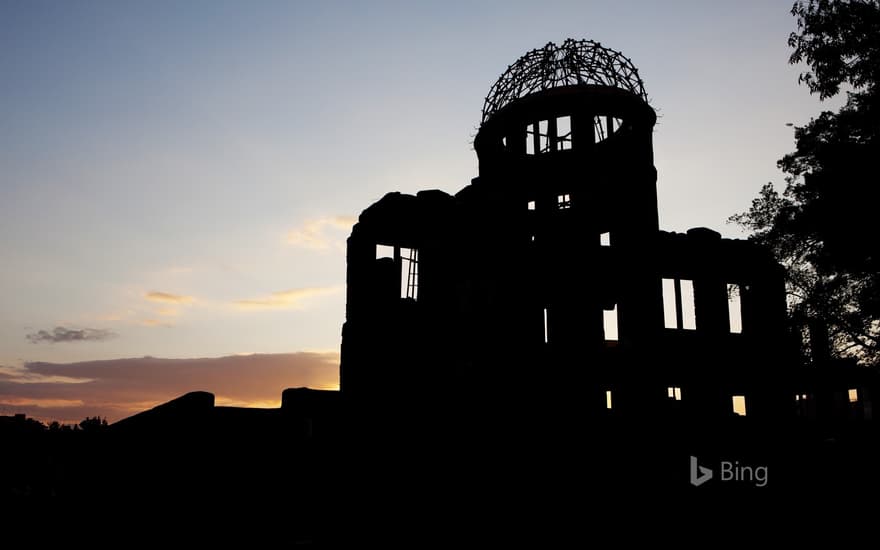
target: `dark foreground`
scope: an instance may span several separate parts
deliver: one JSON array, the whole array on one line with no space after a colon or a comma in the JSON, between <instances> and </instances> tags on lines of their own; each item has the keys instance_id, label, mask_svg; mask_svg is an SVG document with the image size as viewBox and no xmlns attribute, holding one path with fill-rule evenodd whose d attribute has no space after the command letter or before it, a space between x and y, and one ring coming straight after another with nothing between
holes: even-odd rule
<instances>
[{"instance_id":1,"label":"dark foreground","mask_svg":"<svg viewBox=\"0 0 880 550\"><path fill-rule=\"evenodd\" d=\"M199 535L237 533L259 538L276 532L293 544L313 545L344 540L367 542L419 540L426 542L530 537L582 540L606 518L673 516L685 511L715 509L728 513L758 507L855 506L860 502L875 502L880 482L878 437L872 421L832 425L804 423L757 424L744 417L701 423L658 419L648 422L608 419L577 429L539 425L522 418L514 424L487 419L482 422L403 420L392 423L380 417L339 419L317 426L270 411L254 411L242 419L219 409L213 418L194 423L84 432L6 431L0 459L0 497L9 508L30 517L78 518L99 523L127 524L147 536L173 525ZM695 487L691 481L692 460L696 461L697 482L711 469L712 478Z\"/></svg>"}]
</instances>

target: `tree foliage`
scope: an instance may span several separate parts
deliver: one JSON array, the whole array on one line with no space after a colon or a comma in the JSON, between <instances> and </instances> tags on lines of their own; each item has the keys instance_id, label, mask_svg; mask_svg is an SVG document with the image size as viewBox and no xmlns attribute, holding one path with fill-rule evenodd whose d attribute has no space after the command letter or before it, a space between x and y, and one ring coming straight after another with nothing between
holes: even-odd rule
<instances>
[{"instance_id":1,"label":"tree foliage","mask_svg":"<svg viewBox=\"0 0 880 550\"><path fill-rule=\"evenodd\" d=\"M749 210L730 219L753 232L751 238L769 247L787 268L792 323L798 328L820 320L829 332L835 355L855 357L863 364L880 365L880 250L877 227L880 210L877 169L880 158L880 0L812 0L795 3L791 12L797 19L797 31L790 34L789 45L794 49L789 61L793 64L804 63L809 67L798 79L823 100L846 92L846 104L837 112L825 111L795 130L796 149L777 162L786 175L786 186L781 195L771 183L764 186Z\"/></svg>"},{"instance_id":2,"label":"tree foliage","mask_svg":"<svg viewBox=\"0 0 880 550\"><path fill-rule=\"evenodd\" d=\"M87 417L79 423L79 427L86 432L91 432L98 431L108 426L107 420L100 417L100 416L91 417Z\"/></svg>"}]
</instances>

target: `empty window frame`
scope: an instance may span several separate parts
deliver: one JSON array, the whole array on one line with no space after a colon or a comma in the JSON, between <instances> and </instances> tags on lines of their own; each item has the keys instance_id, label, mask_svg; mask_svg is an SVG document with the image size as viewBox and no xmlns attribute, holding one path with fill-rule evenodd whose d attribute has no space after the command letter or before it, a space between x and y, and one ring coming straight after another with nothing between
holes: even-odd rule
<instances>
[{"instance_id":1,"label":"empty window frame","mask_svg":"<svg viewBox=\"0 0 880 550\"><path fill-rule=\"evenodd\" d=\"M536 152L536 147L535 145L537 140L536 136L537 130L537 124L529 124L526 128L526 155L534 155Z\"/></svg>"},{"instance_id":2,"label":"empty window frame","mask_svg":"<svg viewBox=\"0 0 880 550\"><path fill-rule=\"evenodd\" d=\"M562 116L556 118L556 150L560 151L565 150L569 150L572 148L571 125L571 116Z\"/></svg>"},{"instance_id":3,"label":"empty window frame","mask_svg":"<svg viewBox=\"0 0 880 550\"><path fill-rule=\"evenodd\" d=\"M618 341L618 309L616 304L612 310L603 310L603 318L604 338L606 342L614 342Z\"/></svg>"},{"instance_id":4,"label":"empty window frame","mask_svg":"<svg viewBox=\"0 0 880 550\"><path fill-rule=\"evenodd\" d=\"M665 328L693 330L696 328L693 280L664 278L662 282L664 317Z\"/></svg>"},{"instance_id":5,"label":"empty window frame","mask_svg":"<svg viewBox=\"0 0 880 550\"><path fill-rule=\"evenodd\" d=\"M543 312L543 340L545 344L549 342L549 336L548 313L548 309L544 307Z\"/></svg>"},{"instance_id":6,"label":"empty window frame","mask_svg":"<svg viewBox=\"0 0 880 550\"><path fill-rule=\"evenodd\" d=\"M571 209L571 197L569 193L565 193L557 196L557 208L561 210L567 209Z\"/></svg>"},{"instance_id":7,"label":"empty window frame","mask_svg":"<svg viewBox=\"0 0 880 550\"><path fill-rule=\"evenodd\" d=\"M671 400L677 401L681 401L681 387L671 386L667 388L667 397Z\"/></svg>"},{"instance_id":8,"label":"empty window frame","mask_svg":"<svg viewBox=\"0 0 880 550\"><path fill-rule=\"evenodd\" d=\"M394 258L394 247L388 245L376 244L376 259L387 258Z\"/></svg>"},{"instance_id":9,"label":"empty window frame","mask_svg":"<svg viewBox=\"0 0 880 550\"><path fill-rule=\"evenodd\" d=\"M529 124L526 129L526 155L534 155L537 153L544 153L549 152L551 143L549 129L549 120L542 120L536 123Z\"/></svg>"},{"instance_id":10,"label":"empty window frame","mask_svg":"<svg viewBox=\"0 0 880 550\"><path fill-rule=\"evenodd\" d=\"M742 334L742 320L741 297L741 285L731 283L727 285L728 310L729 318L729 327L730 333Z\"/></svg>"},{"instance_id":11,"label":"empty window frame","mask_svg":"<svg viewBox=\"0 0 880 550\"><path fill-rule=\"evenodd\" d=\"M598 143L605 140L621 128L623 121L619 118L603 115L598 115L594 117L594 143Z\"/></svg>"},{"instance_id":12,"label":"empty window frame","mask_svg":"<svg viewBox=\"0 0 880 550\"><path fill-rule=\"evenodd\" d=\"M604 232L600 234L600 246L604 247L608 247L611 246L611 241L610 232Z\"/></svg>"},{"instance_id":13,"label":"empty window frame","mask_svg":"<svg viewBox=\"0 0 880 550\"><path fill-rule=\"evenodd\" d=\"M526 155L532 155L554 151L560 151L569 150L573 148L571 118L568 114L548 120L543 120L527 125L526 130ZM506 148L506 140L502 143Z\"/></svg>"},{"instance_id":14,"label":"empty window frame","mask_svg":"<svg viewBox=\"0 0 880 550\"><path fill-rule=\"evenodd\" d=\"M545 153L550 151L550 150L549 120L541 120L538 124L538 153Z\"/></svg>"},{"instance_id":15,"label":"empty window frame","mask_svg":"<svg viewBox=\"0 0 880 550\"><path fill-rule=\"evenodd\" d=\"M747 412L746 407L746 400L744 395L732 395L732 410L735 415L742 416L746 416Z\"/></svg>"},{"instance_id":16,"label":"empty window frame","mask_svg":"<svg viewBox=\"0 0 880 550\"><path fill-rule=\"evenodd\" d=\"M414 300L418 300L418 280L419 276L418 263L418 249L414 248L400 248L401 270L401 298L409 298Z\"/></svg>"}]
</instances>

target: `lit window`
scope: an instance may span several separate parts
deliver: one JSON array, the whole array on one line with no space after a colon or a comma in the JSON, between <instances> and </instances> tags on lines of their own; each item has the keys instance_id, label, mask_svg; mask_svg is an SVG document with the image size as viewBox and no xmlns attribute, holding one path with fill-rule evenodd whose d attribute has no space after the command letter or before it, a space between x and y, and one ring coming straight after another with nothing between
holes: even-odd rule
<instances>
[{"instance_id":1,"label":"lit window","mask_svg":"<svg viewBox=\"0 0 880 550\"><path fill-rule=\"evenodd\" d=\"M394 258L394 247L392 246L377 244L376 247L376 259L385 258Z\"/></svg>"},{"instance_id":2,"label":"lit window","mask_svg":"<svg viewBox=\"0 0 880 550\"><path fill-rule=\"evenodd\" d=\"M610 234L609 232L605 232L600 234L600 245L603 247L607 247L611 246L611 241Z\"/></svg>"},{"instance_id":3,"label":"lit window","mask_svg":"<svg viewBox=\"0 0 880 550\"><path fill-rule=\"evenodd\" d=\"M664 278L662 283L665 328L694 330L696 326L693 281L684 279L672 279Z\"/></svg>"},{"instance_id":4,"label":"lit window","mask_svg":"<svg viewBox=\"0 0 880 550\"><path fill-rule=\"evenodd\" d=\"M859 399L858 394L858 390L856 389L849 389L848 392L848 399L850 403L854 403L858 402Z\"/></svg>"},{"instance_id":5,"label":"lit window","mask_svg":"<svg viewBox=\"0 0 880 550\"><path fill-rule=\"evenodd\" d=\"M502 137L502 147L505 148L507 147L507 142L506 137Z\"/></svg>"},{"instance_id":6,"label":"lit window","mask_svg":"<svg viewBox=\"0 0 880 550\"><path fill-rule=\"evenodd\" d=\"M565 194L561 194L557 196L557 203L558 209L571 209L571 199L570 194Z\"/></svg>"},{"instance_id":7,"label":"lit window","mask_svg":"<svg viewBox=\"0 0 880 550\"><path fill-rule=\"evenodd\" d=\"M556 118L556 134L557 150L568 150L572 148L571 127L571 120L570 116L564 116Z\"/></svg>"},{"instance_id":8,"label":"lit window","mask_svg":"<svg viewBox=\"0 0 880 550\"><path fill-rule=\"evenodd\" d=\"M401 298L410 298L414 300L418 300L418 249L412 248L400 248L401 268Z\"/></svg>"},{"instance_id":9,"label":"lit window","mask_svg":"<svg viewBox=\"0 0 880 550\"><path fill-rule=\"evenodd\" d=\"M741 286L738 284L727 284L728 308L730 333L742 333L741 300Z\"/></svg>"},{"instance_id":10,"label":"lit window","mask_svg":"<svg viewBox=\"0 0 880 550\"><path fill-rule=\"evenodd\" d=\"M606 390L605 394L606 400L606 409L611 410L612 408L612 391L610 390Z\"/></svg>"},{"instance_id":11,"label":"lit window","mask_svg":"<svg viewBox=\"0 0 880 550\"><path fill-rule=\"evenodd\" d=\"M528 200L527 206L529 211L534 211L536 208L536 202L533 200L529 201Z\"/></svg>"},{"instance_id":12,"label":"lit window","mask_svg":"<svg viewBox=\"0 0 880 550\"><path fill-rule=\"evenodd\" d=\"M806 401L808 398L808 394L796 394L795 397L795 401L799 401L798 402L802 401Z\"/></svg>"},{"instance_id":13,"label":"lit window","mask_svg":"<svg viewBox=\"0 0 880 550\"><path fill-rule=\"evenodd\" d=\"M605 341L618 341L618 311L616 303L612 310L603 310L603 321Z\"/></svg>"},{"instance_id":14,"label":"lit window","mask_svg":"<svg viewBox=\"0 0 880 550\"><path fill-rule=\"evenodd\" d=\"M746 416L746 403L745 396L741 395L733 395L732 398L732 405L734 414L741 416Z\"/></svg>"},{"instance_id":15,"label":"lit window","mask_svg":"<svg viewBox=\"0 0 880 550\"><path fill-rule=\"evenodd\" d=\"M668 398L672 400L679 401L681 400L681 387L668 387L667 390L668 394Z\"/></svg>"}]
</instances>

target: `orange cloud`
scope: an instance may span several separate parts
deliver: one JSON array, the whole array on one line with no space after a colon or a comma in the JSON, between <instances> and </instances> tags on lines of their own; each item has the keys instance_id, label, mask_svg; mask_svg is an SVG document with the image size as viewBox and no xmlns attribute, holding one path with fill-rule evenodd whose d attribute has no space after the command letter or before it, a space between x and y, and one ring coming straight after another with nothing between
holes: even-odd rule
<instances>
[{"instance_id":1,"label":"orange cloud","mask_svg":"<svg viewBox=\"0 0 880 550\"><path fill-rule=\"evenodd\" d=\"M333 286L331 287L309 287L275 292L265 297L261 298L235 301L234 303L239 309L248 310L285 309L302 309L304 306L303 302L313 297L336 293L341 290L341 286Z\"/></svg>"},{"instance_id":2,"label":"orange cloud","mask_svg":"<svg viewBox=\"0 0 880 550\"><path fill-rule=\"evenodd\" d=\"M180 304L188 304L194 302L195 300L193 296L179 295L157 291L151 291L145 294L145 298L151 301L163 303Z\"/></svg>"},{"instance_id":3,"label":"orange cloud","mask_svg":"<svg viewBox=\"0 0 880 550\"><path fill-rule=\"evenodd\" d=\"M140 322L141 326L152 327L166 327L166 328L175 326L173 325L175 324L157 319L147 319Z\"/></svg>"},{"instance_id":4,"label":"orange cloud","mask_svg":"<svg viewBox=\"0 0 880 550\"><path fill-rule=\"evenodd\" d=\"M0 374L0 414L23 413L46 422L56 420L66 423L77 423L86 416L103 416L112 422L167 401L191 391L202 390L214 393L218 403L246 406L277 406L284 388L304 386L321 389L337 389L339 382L339 353L300 353L240 355L214 358L181 359L137 358L60 364L44 363L28 363L21 367L4 367Z\"/></svg>"},{"instance_id":5,"label":"orange cloud","mask_svg":"<svg viewBox=\"0 0 880 550\"><path fill-rule=\"evenodd\" d=\"M301 227L288 233L287 238L287 243L293 245L316 250L326 250L331 248L344 249L344 236L338 233L343 232L349 232L358 219L350 216L337 216L324 218L307 220Z\"/></svg>"},{"instance_id":6,"label":"orange cloud","mask_svg":"<svg viewBox=\"0 0 880 550\"><path fill-rule=\"evenodd\" d=\"M33 398L25 398L13 396L2 396L3 405L8 407L11 406L22 408L29 408L33 407L40 408L57 408L80 407L84 404L82 400L74 399Z\"/></svg>"}]
</instances>

